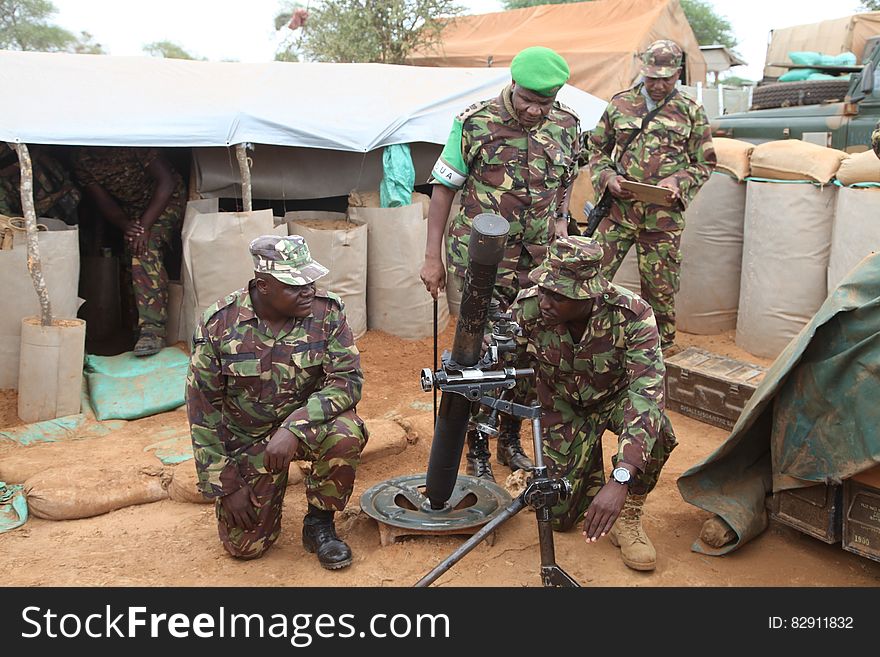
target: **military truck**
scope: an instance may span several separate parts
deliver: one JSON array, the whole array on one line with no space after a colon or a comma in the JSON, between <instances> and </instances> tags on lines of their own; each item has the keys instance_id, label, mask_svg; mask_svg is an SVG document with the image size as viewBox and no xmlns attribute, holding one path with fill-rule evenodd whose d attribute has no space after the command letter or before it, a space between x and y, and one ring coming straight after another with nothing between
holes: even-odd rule
<instances>
[{"instance_id":1,"label":"military truck","mask_svg":"<svg viewBox=\"0 0 880 657\"><path fill-rule=\"evenodd\" d=\"M711 121L713 136L734 138L754 143L785 139L800 139L853 153L867 150L870 146L871 133L880 120L880 39L874 38L867 46L871 48L861 64L850 71L850 79L775 83L757 87L754 91L750 111L719 116Z\"/></svg>"}]
</instances>

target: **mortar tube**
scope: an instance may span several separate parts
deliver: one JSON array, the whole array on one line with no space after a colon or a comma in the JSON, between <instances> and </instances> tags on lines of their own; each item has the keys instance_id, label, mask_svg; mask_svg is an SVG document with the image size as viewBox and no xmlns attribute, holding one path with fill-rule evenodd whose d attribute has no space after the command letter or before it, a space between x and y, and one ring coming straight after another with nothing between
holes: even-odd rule
<instances>
[{"instance_id":1,"label":"mortar tube","mask_svg":"<svg viewBox=\"0 0 880 657\"><path fill-rule=\"evenodd\" d=\"M504 255L510 224L497 214L484 213L476 216L472 224L468 253L469 260L450 361L447 366L450 370L475 366L480 358L488 315L489 302L492 298L498 266ZM426 480L425 494L434 510L443 509L454 488L473 403L460 394L444 392L441 397L434 433Z\"/></svg>"}]
</instances>

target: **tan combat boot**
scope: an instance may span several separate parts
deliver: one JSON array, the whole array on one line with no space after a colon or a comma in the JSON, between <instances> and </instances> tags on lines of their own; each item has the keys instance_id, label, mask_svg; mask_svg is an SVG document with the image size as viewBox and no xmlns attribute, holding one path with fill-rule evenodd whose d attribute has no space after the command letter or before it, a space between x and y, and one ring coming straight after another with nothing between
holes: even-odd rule
<instances>
[{"instance_id":1,"label":"tan combat boot","mask_svg":"<svg viewBox=\"0 0 880 657\"><path fill-rule=\"evenodd\" d=\"M641 521L642 509L647 495L635 495L629 494L620 515L609 533L609 537L613 545L620 548L623 562L629 567L635 570L644 571L654 570L656 563L656 554L654 546L645 533Z\"/></svg>"}]
</instances>

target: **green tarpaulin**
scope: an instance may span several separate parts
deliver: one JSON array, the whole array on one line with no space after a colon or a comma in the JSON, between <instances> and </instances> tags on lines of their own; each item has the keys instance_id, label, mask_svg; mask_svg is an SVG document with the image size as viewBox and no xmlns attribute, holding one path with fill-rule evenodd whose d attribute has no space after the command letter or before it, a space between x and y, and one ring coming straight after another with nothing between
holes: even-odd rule
<instances>
[{"instance_id":1,"label":"green tarpaulin","mask_svg":"<svg viewBox=\"0 0 880 657\"><path fill-rule=\"evenodd\" d=\"M722 517L738 535L735 541L720 548L712 548L698 539L691 549L714 556L731 552L766 529L765 496L772 492L824 483L837 483L880 462L880 269L880 253L863 259L834 291L800 333L778 357L748 403L727 440L705 460L687 470L676 482L685 501Z\"/></svg>"}]
</instances>

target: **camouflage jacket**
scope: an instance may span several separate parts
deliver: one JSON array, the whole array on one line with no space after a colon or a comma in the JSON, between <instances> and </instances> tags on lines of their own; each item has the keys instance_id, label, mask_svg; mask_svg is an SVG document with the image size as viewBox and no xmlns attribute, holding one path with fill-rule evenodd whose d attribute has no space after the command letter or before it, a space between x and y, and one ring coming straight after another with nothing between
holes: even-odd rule
<instances>
[{"instance_id":1,"label":"camouflage jacket","mask_svg":"<svg viewBox=\"0 0 880 657\"><path fill-rule=\"evenodd\" d=\"M597 300L583 336L576 342L569 332L545 325L539 312L537 287L522 290L512 306L513 319L522 329L522 335L517 338L519 364L535 368L535 391L548 423L568 422L587 413L619 405L624 429L619 436L617 457L643 471L654 444L661 432L664 404L664 366L659 344L659 334L651 307L639 297L624 288L612 285L610 291Z\"/></svg>"},{"instance_id":2,"label":"camouflage jacket","mask_svg":"<svg viewBox=\"0 0 880 657\"><path fill-rule=\"evenodd\" d=\"M149 205L153 195L156 184L147 169L151 163L159 154L156 148L79 147L74 153L73 162L75 175L83 189L92 184L98 184L106 190L132 219L140 218ZM172 169L175 186L169 205L184 208L186 193L181 175Z\"/></svg>"},{"instance_id":3,"label":"camouflage jacket","mask_svg":"<svg viewBox=\"0 0 880 657\"><path fill-rule=\"evenodd\" d=\"M498 284L510 284L523 244L539 258L550 242L554 229L555 213L563 191L571 185L577 173L579 119L572 110L557 101L544 121L530 129L523 127L513 116L509 86L497 98L474 104L455 118L448 141L432 173L433 181L462 191L460 209L451 223L447 243L447 262L456 273L463 276L467 267L467 252L472 220L479 214L489 212L503 216L510 224L507 253L499 269Z\"/></svg>"},{"instance_id":4,"label":"camouflage jacket","mask_svg":"<svg viewBox=\"0 0 880 657\"><path fill-rule=\"evenodd\" d=\"M243 485L242 476L266 471L263 466L263 453L270 436L282 425L299 437L312 428L326 423L345 411L355 407L361 396L363 378L359 355L338 296L318 290L310 316L289 320L277 337L255 313L250 296L250 287L232 293L206 311L195 333L186 393L186 402L200 489L206 496L215 497L232 493Z\"/></svg>"},{"instance_id":5,"label":"camouflage jacket","mask_svg":"<svg viewBox=\"0 0 880 657\"><path fill-rule=\"evenodd\" d=\"M678 191L685 209L715 168L716 158L707 117L703 107L682 92L675 94L628 147L618 162L618 168L629 180L656 185L662 181L672 182ZM588 161L597 195L603 192L610 177L615 174L616 150L623 145L633 130L638 130L649 111L640 84L614 96L594 129L590 134L586 145Z\"/></svg>"}]
</instances>

